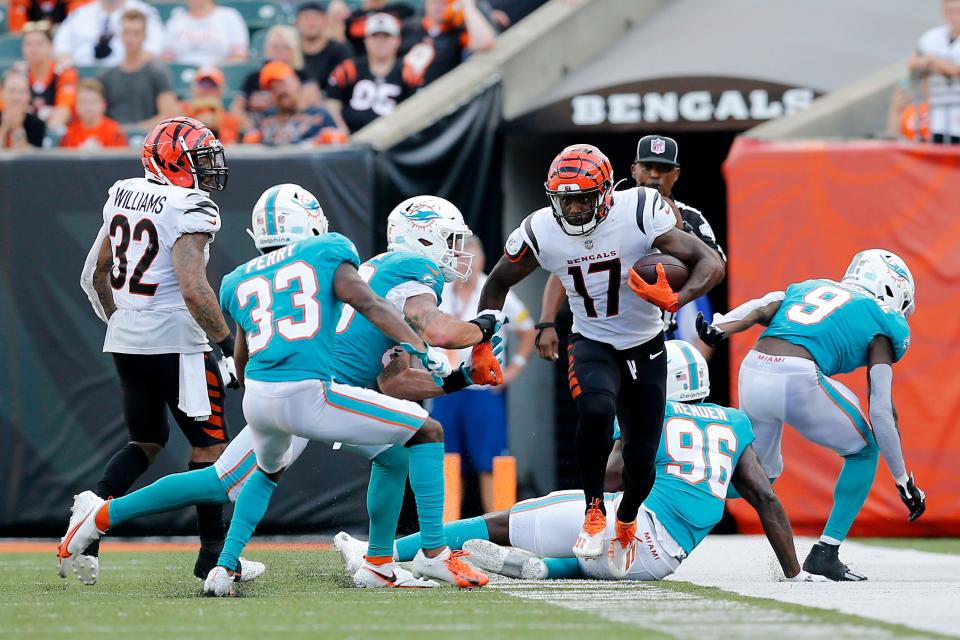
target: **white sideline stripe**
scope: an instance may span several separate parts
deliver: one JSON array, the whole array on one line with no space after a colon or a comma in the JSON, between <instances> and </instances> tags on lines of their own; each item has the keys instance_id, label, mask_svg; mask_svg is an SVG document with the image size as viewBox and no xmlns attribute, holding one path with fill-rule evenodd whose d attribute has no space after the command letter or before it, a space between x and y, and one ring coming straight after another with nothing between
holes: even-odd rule
<instances>
[{"instance_id":1,"label":"white sideline stripe","mask_svg":"<svg viewBox=\"0 0 960 640\"><path fill-rule=\"evenodd\" d=\"M663 636L687 640L691 637L702 637L707 630L710 637L719 639L770 638L825 638L854 637L867 640L901 637L885 629L845 623L837 624L817 622L802 613L794 613L735 601L713 599L674 591L651 583L629 582L606 582L586 580L522 581L502 579L493 581L488 588L495 589L517 598L545 602L570 610L590 614L610 621L644 628Z\"/></svg>"},{"instance_id":2,"label":"white sideline stripe","mask_svg":"<svg viewBox=\"0 0 960 640\"><path fill-rule=\"evenodd\" d=\"M960 633L960 555L940 554L846 542L841 546L840 559L870 579L866 582L795 584L778 581L782 573L771 549L763 536L709 536L682 564L671 578L719 588L747 596L768 598L787 603L833 610L917 629L956 636ZM799 538L797 545L801 564L815 540Z\"/></svg>"}]
</instances>

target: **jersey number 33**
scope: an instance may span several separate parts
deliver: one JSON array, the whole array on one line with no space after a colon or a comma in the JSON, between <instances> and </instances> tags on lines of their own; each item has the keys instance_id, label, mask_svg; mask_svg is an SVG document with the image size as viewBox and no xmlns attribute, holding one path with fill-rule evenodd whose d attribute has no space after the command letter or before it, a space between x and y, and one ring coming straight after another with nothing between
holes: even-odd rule
<instances>
[{"instance_id":1,"label":"jersey number 33","mask_svg":"<svg viewBox=\"0 0 960 640\"><path fill-rule=\"evenodd\" d=\"M249 307L250 319L255 327L245 333L249 353L253 354L266 348L275 334L288 341L311 339L316 335L321 325L321 308L316 296L319 287L316 271L307 262L297 261L279 268L270 280L265 276L257 276L241 282L236 290L239 307L245 310Z\"/></svg>"}]
</instances>

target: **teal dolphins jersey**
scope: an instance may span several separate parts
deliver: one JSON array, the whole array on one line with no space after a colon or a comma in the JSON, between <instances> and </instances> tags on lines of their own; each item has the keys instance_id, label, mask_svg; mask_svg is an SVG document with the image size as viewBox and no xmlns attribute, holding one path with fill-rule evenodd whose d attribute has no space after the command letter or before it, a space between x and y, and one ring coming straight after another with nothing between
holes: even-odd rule
<instances>
[{"instance_id":1,"label":"teal dolphins jersey","mask_svg":"<svg viewBox=\"0 0 960 640\"><path fill-rule=\"evenodd\" d=\"M359 273L375 293L395 306L402 315L406 298L432 291L439 305L444 283L443 277L438 266L427 258L405 252L393 251L375 256L360 266ZM381 355L398 343L385 335L347 304L343 309L337 328L335 346L335 378L337 382L362 387L371 387L382 369Z\"/></svg>"},{"instance_id":2,"label":"teal dolphins jersey","mask_svg":"<svg viewBox=\"0 0 960 640\"><path fill-rule=\"evenodd\" d=\"M656 459L656 480L643 506L657 515L658 520L688 555L694 549L721 518L733 472L744 449L755 439L749 419L742 411L709 403L689 403L667 402L662 436Z\"/></svg>"},{"instance_id":3,"label":"teal dolphins jersey","mask_svg":"<svg viewBox=\"0 0 960 640\"><path fill-rule=\"evenodd\" d=\"M823 279L816 279L793 284L788 287L781 305L761 337L776 337L805 348L823 373L828 376L850 372L867 365L868 345L878 335L888 336L893 345L895 362L900 360L908 348L910 341L909 327L904 316L881 302L858 287Z\"/></svg>"},{"instance_id":4,"label":"teal dolphins jersey","mask_svg":"<svg viewBox=\"0 0 960 640\"><path fill-rule=\"evenodd\" d=\"M335 369L333 356L336 324L343 306L335 294L333 284L335 271L345 262L359 268L360 261L353 243L341 234L329 233L319 237L310 238L278 249L242 264L223 279L220 291L220 304L225 313L235 320L244 334L249 355L244 376L263 382L284 382L311 379L331 380Z\"/></svg>"}]
</instances>

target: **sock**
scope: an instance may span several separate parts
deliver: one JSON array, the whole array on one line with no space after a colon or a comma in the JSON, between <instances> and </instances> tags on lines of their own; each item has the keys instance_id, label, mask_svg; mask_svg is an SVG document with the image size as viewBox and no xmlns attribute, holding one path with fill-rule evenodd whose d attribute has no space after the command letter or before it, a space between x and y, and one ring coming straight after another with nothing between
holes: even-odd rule
<instances>
[{"instance_id":1,"label":"sock","mask_svg":"<svg viewBox=\"0 0 960 640\"><path fill-rule=\"evenodd\" d=\"M239 564L239 558L243 549L249 541L255 529L267 510L272 495L278 484L269 479L265 473L258 468L251 475L237 497L232 520L217 565L227 568L236 568Z\"/></svg>"},{"instance_id":2,"label":"sock","mask_svg":"<svg viewBox=\"0 0 960 640\"><path fill-rule=\"evenodd\" d=\"M392 555L386 556L373 556L367 555L363 558L369 563L375 566L381 566L389 563L394 561Z\"/></svg>"},{"instance_id":3,"label":"sock","mask_svg":"<svg viewBox=\"0 0 960 640\"><path fill-rule=\"evenodd\" d=\"M878 457L878 446L873 442L860 451L844 457L844 463L834 489L834 504L824 529L823 536L838 542L843 541L865 501L872 485L876 472Z\"/></svg>"},{"instance_id":4,"label":"sock","mask_svg":"<svg viewBox=\"0 0 960 640\"><path fill-rule=\"evenodd\" d=\"M369 531L368 556L393 556L393 543L402 506L410 464L410 455L407 447L393 446L378 455L373 460L367 494L367 506L369 521Z\"/></svg>"},{"instance_id":5,"label":"sock","mask_svg":"<svg viewBox=\"0 0 960 640\"><path fill-rule=\"evenodd\" d=\"M453 522L443 525L443 531L448 544L452 550L460 550L465 540L476 539L489 540L489 534L486 522L482 516ZM421 535L417 533L402 538L396 541L396 560L401 561L411 561L422 546Z\"/></svg>"},{"instance_id":6,"label":"sock","mask_svg":"<svg viewBox=\"0 0 960 640\"><path fill-rule=\"evenodd\" d=\"M409 467L410 483L416 499L422 546L426 550L445 546L446 542L442 520L443 516L444 490L444 443L426 443L409 447L410 462Z\"/></svg>"},{"instance_id":7,"label":"sock","mask_svg":"<svg viewBox=\"0 0 960 640\"><path fill-rule=\"evenodd\" d=\"M217 553L221 552L226 533L226 525L223 518L223 502L201 502L196 504L198 532L202 549ZM196 462L192 461L187 465L191 472L209 469L213 470L216 477L216 472L213 466L214 462ZM220 484L218 476L216 483Z\"/></svg>"},{"instance_id":8,"label":"sock","mask_svg":"<svg viewBox=\"0 0 960 640\"><path fill-rule=\"evenodd\" d=\"M130 488L136 481L150 466L150 461L146 454L141 447L132 443L126 443L109 461L94 491L97 496L104 499L124 496ZM84 551L85 555L98 556L99 550L99 540L97 540Z\"/></svg>"},{"instance_id":9,"label":"sock","mask_svg":"<svg viewBox=\"0 0 960 640\"><path fill-rule=\"evenodd\" d=\"M840 541L825 535L821 535L819 541L821 543L832 546L838 546L842 543Z\"/></svg>"},{"instance_id":10,"label":"sock","mask_svg":"<svg viewBox=\"0 0 960 640\"><path fill-rule=\"evenodd\" d=\"M574 579L583 577L579 562L577 558L545 558L544 561L548 570L547 579Z\"/></svg>"},{"instance_id":11,"label":"sock","mask_svg":"<svg viewBox=\"0 0 960 640\"><path fill-rule=\"evenodd\" d=\"M607 461L612 445L612 427L616 407L614 397L607 393L587 392L579 395L575 400L579 414L575 440L578 464L587 506L597 499L600 510L605 513L603 486Z\"/></svg>"},{"instance_id":12,"label":"sock","mask_svg":"<svg viewBox=\"0 0 960 640\"><path fill-rule=\"evenodd\" d=\"M218 477L216 470L212 466L204 469L166 476L147 486L128 495L111 500L107 504L109 511L109 525L114 527L125 522L145 516L174 510L187 506L203 503L221 505L228 503L229 499Z\"/></svg>"}]
</instances>

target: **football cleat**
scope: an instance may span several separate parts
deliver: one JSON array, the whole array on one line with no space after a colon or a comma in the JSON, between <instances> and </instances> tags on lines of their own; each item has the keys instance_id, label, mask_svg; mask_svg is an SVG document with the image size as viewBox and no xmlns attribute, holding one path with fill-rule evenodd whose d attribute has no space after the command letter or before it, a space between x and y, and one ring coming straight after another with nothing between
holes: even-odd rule
<instances>
[{"instance_id":1,"label":"football cleat","mask_svg":"<svg viewBox=\"0 0 960 640\"><path fill-rule=\"evenodd\" d=\"M595 498L586 511L582 528L572 551L575 556L582 559L594 559L600 557L603 551L603 540L606 530L606 516L599 508L599 500Z\"/></svg>"},{"instance_id":2,"label":"football cleat","mask_svg":"<svg viewBox=\"0 0 960 640\"><path fill-rule=\"evenodd\" d=\"M545 562L534 554L523 549L501 546L488 540L472 539L464 542L463 549L469 553L470 562L483 571L513 578L528 580L544 580L547 576L547 568Z\"/></svg>"},{"instance_id":3,"label":"football cleat","mask_svg":"<svg viewBox=\"0 0 960 640\"><path fill-rule=\"evenodd\" d=\"M353 575L353 582L359 588L433 588L439 586L434 580L416 577L409 571L400 567L397 563L391 562L381 565L375 565L363 560L360 567Z\"/></svg>"},{"instance_id":4,"label":"football cleat","mask_svg":"<svg viewBox=\"0 0 960 640\"><path fill-rule=\"evenodd\" d=\"M234 575L235 581L241 582L249 582L254 580L264 574L266 570L265 564L260 562L248 560L242 557L239 558L240 566L240 570Z\"/></svg>"},{"instance_id":5,"label":"football cleat","mask_svg":"<svg viewBox=\"0 0 960 640\"><path fill-rule=\"evenodd\" d=\"M230 575L224 567L217 566L212 569L203 584L203 594L216 597L231 597L236 596L236 592L234 588L235 577Z\"/></svg>"},{"instance_id":6,"label":"football cleat","mask_svg":"<svg viewBox=\"0 0 960 640\"><path fill-rule=\"evenodd\" d=\"M59 575L65 579L69 574L76 556L86 550L89 545L100 537L101 533L95 526L95 515L105 501L97 496L91 491L85 491L80 494L74 496L74 502L71 508L71 516L66 535L62 538L58 547Z\"/></svg>"},{"instance_id":7,"label":"football cleat","mask_svg":"<svg viewBox=\"0 0 960 640\"><path fill-rule=\"evenodd\" d=\"M74 557L72 565L72 569L80 581L85 585L94 585L97 581L99 574L99 557L83 554L79 554Z\"/></svg>"},{"instance_id":8,"label":"football cleat","mask_svg":"<svg viewBox=\"0 0 960 640\"><path fill-rule=\"evenodd\" d=\"M343 561L347 575L354 576L364 563L364 557L367 551L368 546L366 542L357 539L345 532L340 532L334 538L334 547L339 553Z\"/></svg>"},{"instance_id":9,"label":"football cleat","mask_svg":"<svg viewBox=\"0 0 960 640\"><path fill-rule=\"evenodd\" d=\"M838 555L840 545L829 545L818 541L812 548L803 564L802 569L811 574L820 575L834 581L866 581L867 577L852 571L847 565L840 561Z\"/></svg>"},{"instance_id":10,"label":"football cleat","mask_svg":"<svg viewBox=\"0 0 960 640\"><path fill-rule=\"evenodd\" d=\"M448 547L442 553L433 558L427 558L422 549L418 551L412 562L413 575L417 577L424 577L433 579L463 588L483 587L489 582L489 578L465 560L467 554L461 551L452 552Z\"/></svg>"},{"instance_id":11,"label":"football cleat","mask_svg":"<svg viewBox=\"0 0 960 640\"><path fill-rule=\"evenodd\" d=\"M610 540L607 555L608 568L612 576L617 579L624 578L638 555L639 541L636 536L637 527L636 520L626 524L617 519L615 527L615 536Z\"/></svg>"}]
</instances>

